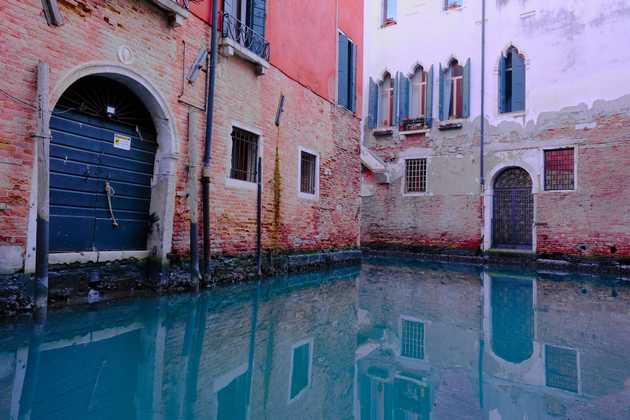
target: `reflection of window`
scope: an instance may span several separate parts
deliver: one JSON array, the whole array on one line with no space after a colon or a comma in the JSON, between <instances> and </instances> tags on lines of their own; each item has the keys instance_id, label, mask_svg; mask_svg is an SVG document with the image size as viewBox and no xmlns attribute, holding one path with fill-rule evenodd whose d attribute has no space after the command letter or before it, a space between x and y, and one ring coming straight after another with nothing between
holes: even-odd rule
<instances>
[{"instance_id":1,"label":"reflection of window","mask_svg":"<svg viewBox=\"0 0 630 420\"><path fill-rule=\"evenodd\" d=\"M578 382L578 355L576 350L549 345L545 345L545 374L547 386L571 392L577 393L579 389Z\"/></svg>"},{"instance_id":2,"label":"reflection of window","mask_svg":"<svg viewBox=\"0 0 630 420\"><path fill-rule=\"evenodd\" d=\"M430 403L428 389L427 385L423 384L416 380L397 377L394 382L394 414L393 418L397 420L413 420L428 419L430 412Z\"/></svg>"},{"instance_id":3,"label":"reflection of window","mask_svg":"<svg viewBox=\"0 0 630 420\"><path fill-rule=\"evenodd\" d=\"M417 359L424 359L424 325L422 322L403 318L401 321L401 356Z\"/></svg>"},{"instance_id":4,"label":"reflection of window","mask_svg":"<svg viewBox=\"0 0 630 420\"><path fill-rule=\"evenodd\" d=\"M300 396L308 387L310 385L312 354L312 341L307 341L293 347L292 356L291 372L290 391L289 400L293 400Z\"/></svg>"},{"instance_id":5,"label":"reflection of window","mask_svg":"<svg viewBox=\"0 0 630 420\"><path fill-rule=\"evenodd\" d=\"M237 377L225 387L218 391L218 414L217 416L218 420L245 420L247 409L247 398L248 374L246 372Z\"/></svg>"},{"instance_id":6,"label":"reflection of window","mask_svg":"<svg viewBox=\"0 0 630 420\"><path fill-rule=\"evenodd\" d=\"M574 148L563 148L565 149L544 150L544 182L546 191L561 190L573 190L575 185L574 182Z\"/></svg>"}]
</instances>

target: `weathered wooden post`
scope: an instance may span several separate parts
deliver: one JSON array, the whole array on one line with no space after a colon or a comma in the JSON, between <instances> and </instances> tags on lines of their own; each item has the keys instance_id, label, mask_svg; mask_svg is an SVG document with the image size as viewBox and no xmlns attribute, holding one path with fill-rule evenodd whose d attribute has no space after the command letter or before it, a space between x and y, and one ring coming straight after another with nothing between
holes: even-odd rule
<instances>
[{"instance_id":1,"label":"weathered wooden post","mask_svg":"<svg viewBox=\"0 0 630 420\"><path fill-rule=\"evenodd\" d=\"M49 245L49 169L50 123L49 100L49 68L46 63L39 61L37 71L37 130L35 136L37 155L37 207L36 252L35 297L35 317L39 319L46 319L48 295L48 267Z\"/></svg>"}]
</instances>

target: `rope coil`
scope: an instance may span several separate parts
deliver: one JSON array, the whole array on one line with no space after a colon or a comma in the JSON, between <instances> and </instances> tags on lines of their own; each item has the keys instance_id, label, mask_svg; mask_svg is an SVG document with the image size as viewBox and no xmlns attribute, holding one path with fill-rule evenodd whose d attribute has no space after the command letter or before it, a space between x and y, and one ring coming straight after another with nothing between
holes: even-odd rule
<instances>
[{"instance_id":1,"label":"rope coil","mask_svg":"<svg viewBox=\"0 0 630 420\"><path fill-rule=\"evenodd\" d=\"M106 179L105 184L105 191L107 196L108 206L113 225L114 227L118 227L119 225L117 220L114 214L112 206L112 198L115 194L115 191L108 181Z\"/></svg>"}]
</instances>

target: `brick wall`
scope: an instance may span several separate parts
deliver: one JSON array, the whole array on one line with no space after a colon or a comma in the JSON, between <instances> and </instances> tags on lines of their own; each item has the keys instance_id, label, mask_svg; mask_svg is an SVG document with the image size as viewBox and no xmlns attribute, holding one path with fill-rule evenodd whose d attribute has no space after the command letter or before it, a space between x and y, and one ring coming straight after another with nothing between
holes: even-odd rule
<instances>
[{"instance_id":1,"label":"brick wall","mask_svg":"<svg viewBox=\"0 0 630 420\"><path fill-rule=\"evenodd\" d=\"M36 67L39 59L50 65L50 88L53 99L68 74L85 63L109 63L120 65L118 54L120 46L128 46L133 51L133 62L124 66L141 75L155 87L166 101L174 119L178 144L176 183L175 209L172 250L179 254L188 254L189 215L186 209L185 185L189 160L188 113L191 108L182 101L204 106L204 76L192 87L182 83L183 73L194 59L198 49L208 43L209 29L203 21L192 15L178 28L170 28L166 15L149 1L112 0L104 3L90 0L60 1L65 23L62 27L47 27L39 0L1 4L0 51L2 58L0 88L20 100L10 99L0 92L0 263L4 271L21 269L25 257L29 224L29 200L33 191L34 149ZM252 250L255 243L255 191L230 189L225 182L228 161L227 150L233 120L260 131L263 138L264 208L263 212L264 246L292 250L354 246L358 237L358 214L359 165L358 160L359 128L358 119L307 89L273 66L264 76L256 77L253 65L236 57L219 57L212 152L211 213L213 251L227 253ZM316 202L297 199L297 148L299 144L321 153L320 198ZM201 157L203 147L205 114L200 114L194 148ZM286 95L285 110L279 130L273 123L280 93ZM279 176L274 177L276 147L279 151ZM278 180L280 199L274 198L274 183Z\"/></svg>"}]
</instances>

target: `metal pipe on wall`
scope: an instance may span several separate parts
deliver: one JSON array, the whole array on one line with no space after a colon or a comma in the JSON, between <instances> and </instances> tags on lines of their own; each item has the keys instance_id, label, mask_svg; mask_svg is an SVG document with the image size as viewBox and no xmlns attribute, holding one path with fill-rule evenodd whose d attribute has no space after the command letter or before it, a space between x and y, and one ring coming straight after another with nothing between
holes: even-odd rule
<instances>
[{"instance_id":1,"label":"metal pipe on wall","mask_svg":"<svg viewBox=\"0 0 630 420\"><path fill-rule=\"evenodd\" d=\"M259 279L262 275L261 254L261 241L262 229L261 225L262 209L262 158L258 156L257 167L257 229L256 252L256 259L257 275Z\"/></svg>"},{"instance_id":2,"label":"metal pipe on wall","mask_svg":"<svg viewBox=\"0 0 630 420\"><path fill-rule=\"evenodd\" d=\"M485 173L484 164L484 151L485 129L485 41L486 19L486 0L482 0L482 10L481 33L481 114L480 137L480 187L483 194L485 184L484 171Z\"/></svg>"},{"instance_id":3,"label":"metal pipe on wall","mask_svg":"<svg viewBox=\"0 0 630 420\"><path fill-rule=\"evenodd\" d=\"M198 197L197 170L198 166L197 147L197 140L198 112L191 109L188 115L188 135L189 163L187 185L187 202L190 215L190 246L191 254L190 269L191 283L194 290L198 290L200 278L199 265L198 234Z\"/></svg>"},{"instance_id":4,"label":"metal pipe on wall","mask_svg":"<svg viewBox=\"0 0 630 420\"><path fill-rule=\"evenodd\" d=\"M50 129L49 94L49 69L48 64L39 61L37 69L37 131L35 137L37 152L37 189L36 252L35 295L35 309L34 313L35 317L41 320L46 318L48 295L48 268L49 246L49 183L50 179L49 170Z\"/></svg>"},{"instance_id":5,"label":"metal pipe on wall","mask_svg":"<svg viewBox=\"0 0 630 420\"><path fill-rule=\"evenodd\" d=\"M211 48L210 55L209 78L206 113L205 147L204 152L202 183L203 217L203 244L204 248L203 271L204 283L208 283L210 279L210 214L209 196L210 178L210 168L212 137L214 99L216 75L217 49L218 11L218 0L212 0Z\"/></svg>"}]
</instances>

